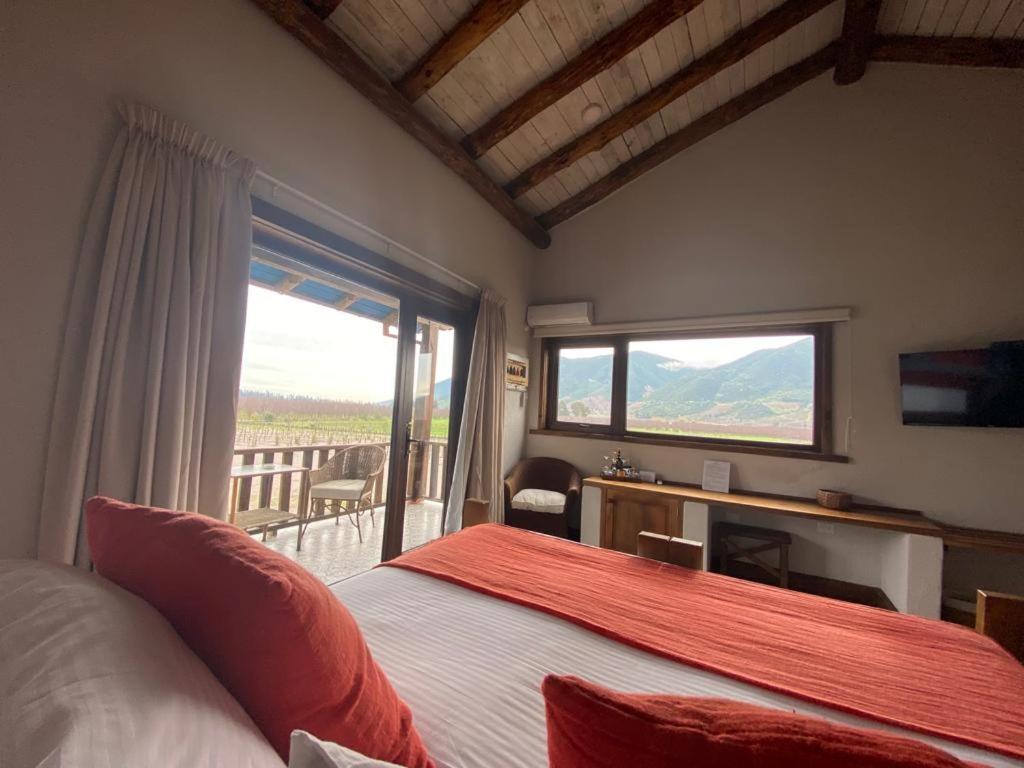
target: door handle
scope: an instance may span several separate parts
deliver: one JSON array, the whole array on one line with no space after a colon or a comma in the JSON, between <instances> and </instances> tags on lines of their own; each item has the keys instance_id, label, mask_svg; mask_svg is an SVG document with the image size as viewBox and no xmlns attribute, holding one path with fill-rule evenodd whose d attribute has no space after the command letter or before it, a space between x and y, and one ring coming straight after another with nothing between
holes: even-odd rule
<instances>
[{"instance_id":1,"label":"door handle","mask_svg":"<svg viewBox=\"0 0 1024 768\"><path fill-rule=\"evenodd\" d=\"M419 451L419 445L424 441L417 439L411 437L412 429L412 424L410 423L406 425L405 446L405 452L408 457L412 452L413 446L416 446L416 450Z\"/></svg>"}]
</instances>

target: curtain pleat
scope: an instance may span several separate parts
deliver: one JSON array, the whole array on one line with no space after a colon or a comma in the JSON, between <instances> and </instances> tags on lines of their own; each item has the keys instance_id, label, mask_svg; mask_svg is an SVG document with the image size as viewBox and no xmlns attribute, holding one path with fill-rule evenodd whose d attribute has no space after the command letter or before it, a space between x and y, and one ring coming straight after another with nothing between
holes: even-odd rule
<instances>
[{"instance_id":1,"label":"curtain pleat","mask_svg":"<svg viewBox=\"0 0 1024 768\"><path fill-rule=\"evenodd\" d=\"M128 105L121 107L122 127L101 180L89 218L72 293L51 423L39 537L40 558L88 565L82 526L83 501L97 493L137 502L225 517L244 329L251 236L251 187L254 165L218 143L146 106Z\"/></svg>"},{"instance_id":2,"label":"curtain pleat","mask_svg":"<svg viewBox=\"0 0 1024 768\"><path fill-rule=\"evenodd\" d=\"M486 288L482 294L473 339L467 389L450 493L445 518L446 534L459 530L462 524L462 509L466 498L488 499L490 521L504 522L503 481L501 467L505 397L506 321L503 297Z\"/></svg>"}]
</instances>

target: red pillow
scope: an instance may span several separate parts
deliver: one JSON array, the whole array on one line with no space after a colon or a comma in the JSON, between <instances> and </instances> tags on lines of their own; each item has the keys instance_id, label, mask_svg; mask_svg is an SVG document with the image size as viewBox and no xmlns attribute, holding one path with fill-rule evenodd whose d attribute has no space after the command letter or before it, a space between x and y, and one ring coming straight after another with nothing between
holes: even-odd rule
<instances>
[{"instance_id":1,"label":"red pillow","mask_svg":"<svg viewBox=\"0 0 1024 768\"><path fill-rule=\"evenodd\" d=\"M884 733L833 724L822 719L720 699L618 693L575 678L548 676L541 687L546 701L549 768L618 768L625 766L652 768L795 768L964 768L967 764L939 750L917 741Z\"/></svg>"},{"instance_id":2,"label":"red pillow","mask_svg":"<svg viewBox=\"0 0 1024 768\"><path fill-rule=\"evenodd\" d=\"M241 704L280 755L287 761L291 731L298 728L375 758L414 768L433 768L412 721L411 714L370 654L355 620L336 597L317 579L289 559L264 547L235 526L200 515L138 506L96 496L87 503L87 536L96 571L156 607Z\"/></svg>"}]
</instances>

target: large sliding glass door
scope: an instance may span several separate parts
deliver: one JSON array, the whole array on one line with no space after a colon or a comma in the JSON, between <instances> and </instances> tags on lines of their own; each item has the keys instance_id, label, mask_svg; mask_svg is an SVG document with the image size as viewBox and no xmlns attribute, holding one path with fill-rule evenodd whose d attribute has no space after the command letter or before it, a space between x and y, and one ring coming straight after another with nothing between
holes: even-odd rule
<instances>
[{"instance_id":1,"label":"large sliding glass door","mask_svg":"<svg viewBox=\"0 0 1024 768\"><path fill-rule=\"evenodd\" d=\"M397 450L393 452L400 466L395 467L389 491L388 518L395 524L385 532L384 558L389 559L404 551L431 541L443 534L445 505L447 500L464 390L463 376L465 372L471 333L472 314L451 311L442 306L414 299L404 300L399 332L399 392L392 439L394 445L403 445L404 460L399 459Z\"/></svg>"},{"instance_id":2,"label":"large sliding glass door","mask_svg":"<svg viewBox=\"0 0 1024 768\"><path fill-rule=\"evenodd\" d=\"M401 300L397 326L398 348L395 406L392 428L386 520L381 557L386 561L406 550L424 544L443 535L446 505L459 433L476 307L452 306L427 297L406 294Z\"/></svg>"},{"instance_id":3,"label":"large sliding glass door","mask_svg":"<svg viewBox=\"0 0 1024 768\"><path fill-rule=\"evenodd\" d=\"M440 536L459 427L476 301L264 202L254 199L254 250L250 273L250 301L229 518L328 582L346 577Z\"/></svg>"}]
</instances>

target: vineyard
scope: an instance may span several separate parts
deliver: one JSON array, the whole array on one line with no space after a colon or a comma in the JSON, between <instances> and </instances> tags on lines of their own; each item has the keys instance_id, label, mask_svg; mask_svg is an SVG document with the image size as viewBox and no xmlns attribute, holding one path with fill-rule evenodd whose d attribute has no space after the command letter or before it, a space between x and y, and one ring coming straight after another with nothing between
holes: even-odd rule
<instances>
[{"instance_id":1,"label":"vineyard","mask_svg":"<svg viewBox=\"0 0 1024 768\"><path fill-rule=\"evenodd\" d=\"M235 448L376 442L389 443L391 428L391 404L362 403L248 392L242 392L239 397L238 416L236 424ZM446 439L448 432L448 409L436 409L431 425L431 438Z\"/></svg>"}]
</instances>

